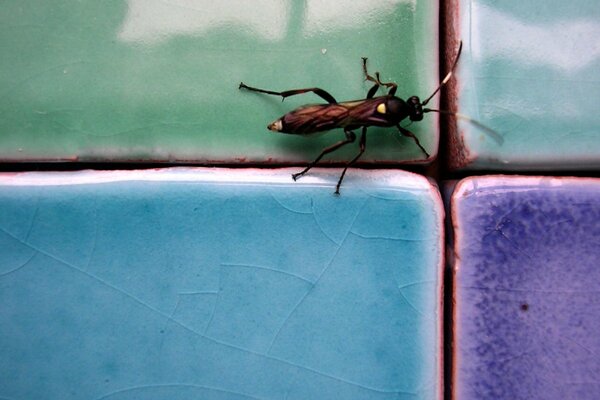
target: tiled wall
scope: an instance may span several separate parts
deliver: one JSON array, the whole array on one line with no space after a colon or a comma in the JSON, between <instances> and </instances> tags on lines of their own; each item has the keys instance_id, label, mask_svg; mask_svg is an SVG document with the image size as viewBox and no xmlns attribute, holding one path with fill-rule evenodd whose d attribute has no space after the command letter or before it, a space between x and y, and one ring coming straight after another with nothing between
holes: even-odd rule
<instances>
[{"instance_id":1,"label":"tiled wall","mask_svg":"<svg viewBox=\"0 0 600 400\"><path fill-rule=\"evenodd\" d=\"M600 8L595 2L452 0L333 1L233 0L220 3L201 0L79 2L72 0L30 1L0 3L0 170L0 398L13 399L455 399L595 399L600 397L600 275L600 178L600 122L597 111L600 98ZM397 97L427 99L454 62L461 40L462 52L452 80L425 107L458 113L458 117L426 112L423 121L402 121L401 126L413 133L429 156L395 127L369 127L360 169L349 168L337 196L334 192L344 164L359 153L361 128L353 129L358 139L325 156L321 165L295 181L291 178L326 147L347 139L342 129L309 137L267 131L266 126L299 105L326 102L312 93L285 98L237 89L240 82L272 91L321 87L339 101L364 99L374 83L365 80L361 57L367 57L370 74L398 84ZM369 116L390 115L390 104Z\"/></svg>"}]
</instances>

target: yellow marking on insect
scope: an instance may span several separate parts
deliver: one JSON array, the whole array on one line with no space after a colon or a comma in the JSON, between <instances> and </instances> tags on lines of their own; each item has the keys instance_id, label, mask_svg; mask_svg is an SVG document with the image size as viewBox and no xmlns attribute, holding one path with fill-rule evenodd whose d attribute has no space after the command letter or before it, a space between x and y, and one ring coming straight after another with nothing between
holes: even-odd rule
<instances>
[{"instance_id":1,"label":"yellow marking on insect","mask_svg":"<svg viewBox=\"0 0 600 400\"><path fill-rule=\"evenodd\" d=\"M386 107L385 103L380 103L377 107L376 109L378 113L383 114L387 113L386 112Z\"/></svg>"}]
</instances>

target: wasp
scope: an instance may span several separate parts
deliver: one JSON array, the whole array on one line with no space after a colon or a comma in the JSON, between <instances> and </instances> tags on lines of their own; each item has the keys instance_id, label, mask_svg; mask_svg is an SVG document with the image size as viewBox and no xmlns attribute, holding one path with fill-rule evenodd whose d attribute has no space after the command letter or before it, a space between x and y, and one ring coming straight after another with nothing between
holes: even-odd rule
<instances>
[{"instance_id":1,"label":"wasp","mask_svg":"<svg viewBox=\"0 0 600 400\"><path fill-rule=\"evenodd\" d=\"M413 133L399 124L407 118L414 122L421 121L426 113L432 112L447 113L440 110L425 108L428 103L450 79L456 66L462 50L462 41L460 44L452 68L434 92L422 102L418 96L412 96L405 100L395 96L398 86L395 82L382 82L378 71L374 75L369 74L367 67L367 58L362 57L362 69L366 80L375 83L368 92L365 99L343 102L339 102L325 90L316 87L290 90L279 92L252 87L241 82L238 88L282 97L282 101L288 97L311 92L325 100L328 104L316 104L302 106L289 112L267 126L269 130L282 133L305 135L342 128L345 134L345 139L323 149L316 159L310 163L301 171L292 175L294 181L304 175L320 161L322 157L356 141L354 130L361 129L358 154L345 165L336 186L335 194L339 195L341 185L347 170L351 166L362 156L366 148L366 135L368 127L396 127L401 134L413 140L427 158L431 157ZM382 86L388 89L387 95L375 97L376 93Z\"/></svg>"}]
</instances>

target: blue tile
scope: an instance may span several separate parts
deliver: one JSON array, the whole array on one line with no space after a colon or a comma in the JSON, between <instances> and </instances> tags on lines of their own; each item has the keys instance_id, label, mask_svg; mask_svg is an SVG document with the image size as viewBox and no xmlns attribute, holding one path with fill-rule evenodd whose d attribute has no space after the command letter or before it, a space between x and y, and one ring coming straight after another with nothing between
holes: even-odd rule
<instances>
[{"instance_id":1,"label":"blue tile","mask_svg":"<svg viewBox=\"0 0 600 400\"><path fill-rule=\"evenodd\" d=\"M596 399L600 397L600 336L600 247L600 179L571 178L505 177L492 176L466 179L459 184L453 197L453 222L455 229L455 365L454 395L458 399L519 399L532 398L555 399Z\"/></svg>"},{"instance_id":2,"label":"blue tile","mask_svg":"<svg viewBox=\"0 0 600 400\"><path fill-rule=\"evenodd\" d=\"M388 171L350 171L340 197L332 194L339 170L318 170L295 184L286 170L171 169L144 171L0 174L0 397L15 399L35 398L56 399L196 398L211 399L283 399L332 398L355 399L441 398L441 319L442 207L436 187L423 177L409 173Z\"/></svg>"}]
</instances>

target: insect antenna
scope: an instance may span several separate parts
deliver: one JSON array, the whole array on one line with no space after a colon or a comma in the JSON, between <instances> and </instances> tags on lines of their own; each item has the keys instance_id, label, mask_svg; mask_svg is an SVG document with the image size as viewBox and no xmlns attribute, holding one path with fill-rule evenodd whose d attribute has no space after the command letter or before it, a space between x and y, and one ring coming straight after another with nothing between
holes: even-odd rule
<instances>
[{"instance_id":1,"label":"insect antenna","mask_svg":"<svg viewBox=\"0 0 600 400\"><path fill-rule=\"evenodd\" d=\"M432 112L436 112L445 115L449 115L467 121L472 124L484 131L487 135L497 142L499 145L503 144L504 140L502 136L496 131L482 123L466 115L449 111L436 109L424 108L423 111L425 113Z\"/></svg>"},{"instance_id":2,"label":"insect antenna","mask_svg":"<svg viewBox=\"0 0 600 400\"><path fill-rule=\"evenodd\" d=\"M427 108L423 108L423 113L436 112L445 115L450 115L469 122L482 130L489 136L499 144L501 145L504 141L503 137L498 132L478 121L468 116L462 114L444 110L433 109ZM457 66L462 50L463 43L460 41L456 57L450 70L436 89L430 96L421 103L422 106L425 106L440 90L451 78Z\"/></svg>"},{"instance_id":3,"label":"insect antenna","mask_svg":"<svg viewBox=\"0 0 600 400\"><path fill-rule=\"evenodd\" d=\"M443 80L433 93L425 100L421 103L422 106L426 105L440 90L450 79L451 78L456 67L461 54L462 48L463 43L460 40L459 48L455 59L451 69Z\"/></svg>"}]
</instances>

